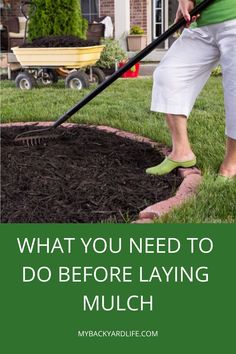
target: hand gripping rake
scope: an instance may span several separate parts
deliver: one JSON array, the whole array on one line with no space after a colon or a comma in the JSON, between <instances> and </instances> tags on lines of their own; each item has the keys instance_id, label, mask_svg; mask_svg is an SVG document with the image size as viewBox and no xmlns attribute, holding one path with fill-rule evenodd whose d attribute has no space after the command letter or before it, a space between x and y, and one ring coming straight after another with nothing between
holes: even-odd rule
<instances>
[{"instance_id":1,"label":"hand gripping rake","mask_svg":"<svg viewBox=\"0 0 236 354\"><path fill-rule=\"evenodd\" d=\"M15 142L20 142L29 146L39 144L46 139L55 138L56 135L50 134L53 130L69 119L83 107L98 95L115 81L123 74L150 53L154 49L160 44L180 29L186 25L186 20L183 18L174 24L165 32L156 39L145 48L132 58L122 67L103 82L95 89L86 96L81 100L74 106L55 121L50 127L39 129L27 131L20 134L15 137ZM210 4L215 0L204 0L198 5L190 12L191 17L192 17L198 14Z\"/></svg>"}]
</instances>

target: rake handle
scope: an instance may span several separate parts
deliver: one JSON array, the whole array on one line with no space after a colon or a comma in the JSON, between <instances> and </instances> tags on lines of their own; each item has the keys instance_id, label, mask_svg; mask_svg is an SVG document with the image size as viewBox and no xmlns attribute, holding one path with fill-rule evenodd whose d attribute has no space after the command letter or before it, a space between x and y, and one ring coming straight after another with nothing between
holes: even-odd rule
<instances>
[{"instance_id":1,"label":"rake handle","mask_svg":"<svg viewBox=\"0 0 236 354\"><path fill-rule=\"evenodd\" d=\"M128 70L150 53L154 49L160 44L167 39L177 31L181 28L186 25L186 19L182 18L156 39L152 42L145 48L128 61L127 63L103 82L95 89L86 96L74 106L64 114L60 117L53 123L52 128L56 128L57 127L69 119L83 107L119 78ZM191 17L196 15L206 8L206 7L215 0L204 0L198 5L190 12Z\"/></svg>"}]
</instances>

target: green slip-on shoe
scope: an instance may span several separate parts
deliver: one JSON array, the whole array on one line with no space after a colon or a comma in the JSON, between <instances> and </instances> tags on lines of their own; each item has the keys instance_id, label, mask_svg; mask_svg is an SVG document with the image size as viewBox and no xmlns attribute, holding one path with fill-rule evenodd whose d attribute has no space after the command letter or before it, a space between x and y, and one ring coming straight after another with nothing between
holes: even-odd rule
<instances>
[{"instance_id":1,"label":"green slip-on shoe","mask_svg":"<svg viewBox=\"0 0 236 354\"><path fill-rule=\"evenodd\" d=\"M182 162L172 160L167 157L166 157L163 162L156 166L146 169L146 173L152 175L160 175L158 176L164 175L169 173L175 169L179 167L187 168L192 167L196 165L196 158L194 158L194 159Z\"/></svg>"}]
</instances>

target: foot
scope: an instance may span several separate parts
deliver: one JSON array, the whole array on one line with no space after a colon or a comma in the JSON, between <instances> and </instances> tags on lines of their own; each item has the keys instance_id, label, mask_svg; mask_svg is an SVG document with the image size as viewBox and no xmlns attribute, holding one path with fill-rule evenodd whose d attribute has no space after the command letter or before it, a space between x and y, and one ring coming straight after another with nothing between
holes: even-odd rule
<instances>
[{"instance_id":1,"label":"foot","mask_svg":"<svg viewBox=\"0 0 236 354\"><path fill-rule=\"evenodd\" d=\"M164 175L169 173L175 169L179 167L183 167L185 168L192 167L196 165L196 160L195 156L194 158L190 160L180 161L172 160L168 155L162 163L156 166L146 169L146 173L152 175Z\"/></svg>"},{"instance_id":2,"label":"foot","mask_svg":"<svg viewBox=\"0 0 236 354\"><path fill-rule=\"evenodd\" d=\"M225 178L232 179L236 178L236 166L229 166L223 162L220 168L219 173L220 178L221 176Z\"/></svg>"},{"instance_id":3,"label":"foot","mask_svg":"<svg viewBox=\"0 0 236 354\"><path fill-rule=\"evenodd\" d=\"M195 159L196 161L196 157L192 151L190 151L187 153L181 153L173 151L168 155L168 158L174 161L182 162L194 160Z\"/></svg>"}]
</instances>

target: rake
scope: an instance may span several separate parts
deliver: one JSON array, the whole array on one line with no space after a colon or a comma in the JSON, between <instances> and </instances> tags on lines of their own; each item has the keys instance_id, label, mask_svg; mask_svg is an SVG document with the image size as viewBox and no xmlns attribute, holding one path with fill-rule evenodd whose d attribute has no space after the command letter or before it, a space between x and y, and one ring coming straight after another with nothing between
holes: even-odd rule
<instances>
[{"instance_id":1,"label":"rake","mask_svg":"<svg viewBox=\"0 0 236 354\"><path fill-rule=\"evenodd\" d=\"M104 81L95 89L86 96L55 121L50 127L33 130L30 130L17 135L14 140L21 143L31 146L40 144L46 140L56 138L56 135L52 133L55 129L69 119L83 107L87 104L103 91L115 81L123 75L123 74L146 56L159 45L187 24L186 20L182 17L179 21L174 24L166 31L146 47L127 62L126 64ZM196 16L211 3L215 0L204 0L198 5L190 12L191 17Z\"/></svg>"}]
</instances>

